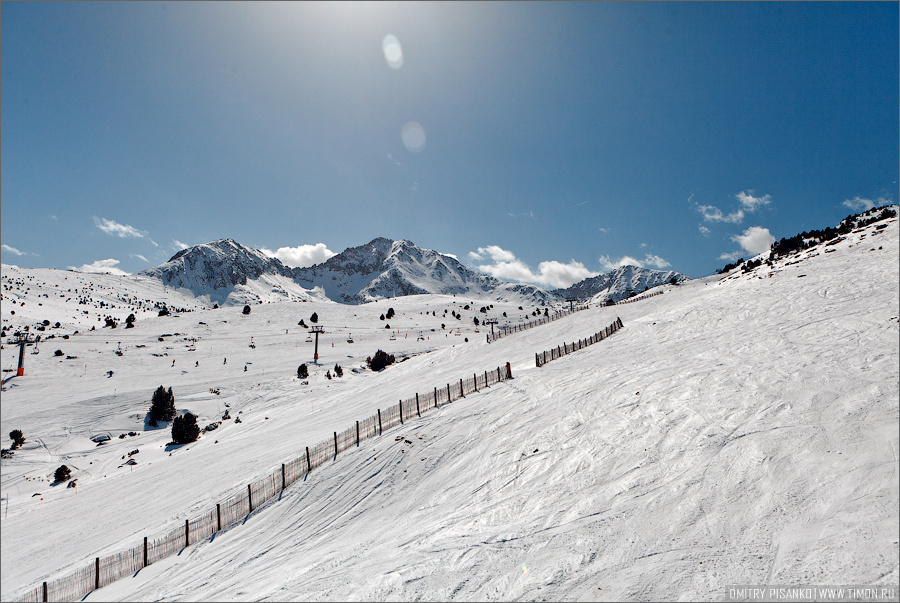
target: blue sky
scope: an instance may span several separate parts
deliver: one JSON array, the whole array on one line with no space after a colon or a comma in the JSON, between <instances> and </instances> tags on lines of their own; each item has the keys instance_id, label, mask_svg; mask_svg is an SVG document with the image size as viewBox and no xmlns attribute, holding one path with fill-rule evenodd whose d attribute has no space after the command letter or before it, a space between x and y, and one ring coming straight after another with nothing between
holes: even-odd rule
<instances>
[{"instance_id":1,"label":"blue sky","mask_svg":"<svg viewBox=\"0 0 900 603\"><path fill-rule=\"evenodd\" d=\"M898 200L898 3L555 3L332 3L2 2L2 156L2 262L27 267L103 269L133 273L164 262L182 247L227 237L274 254L290 265L310 264L379 236L409 240L501 278L557 288L627 263L705 277L738 256L749 258L774 239L833 224L852 212Z\"/></svg>"}]
</instances>

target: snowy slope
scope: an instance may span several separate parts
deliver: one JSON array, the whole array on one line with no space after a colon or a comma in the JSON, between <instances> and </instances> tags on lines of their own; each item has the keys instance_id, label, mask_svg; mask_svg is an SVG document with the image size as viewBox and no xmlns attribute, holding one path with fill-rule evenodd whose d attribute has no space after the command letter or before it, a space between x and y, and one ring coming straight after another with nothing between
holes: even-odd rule
<instances>
[{"instance_id":1,"label":"snowy slope","mask_svg":"<svg viewBox=\"0 0 900 603\"><path fill-rule=\"evenodd\" d=\"M875 224L824 250L818 248L745 273L688 281L660 296L615 308L594 308L487 345L472 323L478 308L460 297L424 295L351 306L323 302L255 305L249 317L230 307L141 321L119 357L107 330L67 339L77 362L29 355L30 373L3 394L3 432L20 427L27 438L25 449L3 462L2 593L4 599L65 568L163 532L317 442L402 396L510 361L515 379L459 401L396 430L410 445L388 433L320 468L241 524L87 597L91 600L601 599L606 600L723 599L727 584L896 584L898 580L898 320L898 230L896 218L878 232ZM200 414L202 425L218 418L226 404L244 423L229 423L169 457L164 448L168 430L143 430L142 421L153 387L172 384L178 407ZM533 353L596 332L619 315L626 327L608 340L535 369ZM316 310L327 332L309 386L301 386L292 374L312 353L295 322ZM380 373L352 372L377 347L411 358ZM74 466L79 488L49 487L47 478L61 461ZM521 318L531 309L497 304L490 314ZM138 466L119 468L122 455L139 446ZM107 430L114 438L108 446L95 447L87 437ZM340 361L346 377L328 382L321 374ZM398 312L387 330L377 316L390 305ZM4 348L2 366L14 365L14 350ZM147 336L174 332L199 341ZM118 440L117 434L131 430L141 435Z\"/></svg>"}]
</instances>

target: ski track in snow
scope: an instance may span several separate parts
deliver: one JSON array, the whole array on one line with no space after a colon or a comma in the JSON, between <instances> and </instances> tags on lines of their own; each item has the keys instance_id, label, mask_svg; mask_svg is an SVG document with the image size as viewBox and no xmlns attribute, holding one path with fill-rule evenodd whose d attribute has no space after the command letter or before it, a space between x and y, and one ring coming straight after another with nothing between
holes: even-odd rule
<instances>
[{"instance_id":1,"label":"ski track in snow","mask_svg":"<svg viewBox=\"0 0 900 603\"><path fill-rule=\"evenodd\" d=\"M879 235L851 235L826 255L817 248L746 275L697 279L638 303L590 310L487 344L471 325L481 301L460 320L440 318L443 308L460 309L470 298L427 295L354 306L320 303L254 306L249 318L230 308L141 321L126 333L106 331L58 342L80 356L68 364L43 354L29 357L34 370L3 395L3 429L22 428L27 445L3 465L2 573L4 598L61 570L163 533L324 439L402 398L511 361L514 379L446 405L348 450L230 528L90 595L85 600L621 600L722 599L733 584L885 584L898 583L898 406L900 402L898 231L896 217ZM227 403L240 417L167 456L168 429L144 431L143 420L152 390L161 383L174 389L177 407L199 413L201 426L219 418ZM296 321L318 311L327 329L350 324L355 344L342 344L346 330L319 347L324 360L305 387L294 376L311 344L297 344ZM390 305L398 312L390 325L407 329L426 308L437 311L437 333L427 342L389 341L378 315ZM618 317L626 328L596 344L535 369L534 353L588 336ZM421 353L379 374L350 372L379 347L391 353ZM24 479L50 475L60 461L71 464L78 492ZM155 339L157 333L202 336L193 353ZM439 323L466 324L470 341L440 336ZM136 447L138 466L120 469L121 455ZM339 361L346 377L327 382L321 375ZM114 440L96 449L88 435L109 431ZM112 356L115 341L131 342L123 357ZM2 366L15 362L13 347L4 348ZM142 435L119 441L117 433L134 429ZM148 356L170 345L169 357Z\"/></svg>"}]
</instances>

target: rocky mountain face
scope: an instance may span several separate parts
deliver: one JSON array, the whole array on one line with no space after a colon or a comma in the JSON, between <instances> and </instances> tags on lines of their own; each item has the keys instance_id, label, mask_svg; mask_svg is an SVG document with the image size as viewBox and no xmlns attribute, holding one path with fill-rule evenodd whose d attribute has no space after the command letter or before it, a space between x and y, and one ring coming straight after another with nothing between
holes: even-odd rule
<instances>
[{"instance_id":1,"label":"rocky mountain face","mask_svg":"<svg viewBox=\"0 0 900 603\"><path fill-rule=\"evenodd\" d=\"M553 293L558 295L565 299L573 297L584 300L595 298L601 303L610 300L617 302L651 288L672 282L673 277L677 283L688 279L688 277L676 271L664 271L642 268L634 266L623 266L605 274L586 279L567 288L554 290Z\"/></svg>"}]
</instances>

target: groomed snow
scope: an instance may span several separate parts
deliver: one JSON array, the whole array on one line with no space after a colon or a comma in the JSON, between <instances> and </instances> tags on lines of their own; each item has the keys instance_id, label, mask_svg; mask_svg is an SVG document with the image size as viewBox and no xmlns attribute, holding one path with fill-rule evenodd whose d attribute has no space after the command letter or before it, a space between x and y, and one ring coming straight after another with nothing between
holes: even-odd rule
<instances>
[{"instance_id":1,"label":"groomed snow","mask_svg":"<svg viewBox=\"0 0 900 603\"><path fill-rule=\"evenodd\" d=\"M403 397L510 361L515 378L435 411L346 452L232 528L88 596L86 600L513 600L722 600L732 584L898 584L898 407L900 400L898 233L896 217L882 232L870 227L829 248L821 246L748 274L694 280L638 303L590 310L487 344L471 323L483 301L444 296L413 296L354 307L322 302L258 305L245 317L238 307L140 319L136 329L99 331L41 344L40 355L27 355L28 374L3 393L3 433L22 428L27 444L2 464L2 593L4 601L64 569L164 533L315 443ZM153 388L172 385L178 408L198 413L201 426L219 418L228 402L232 416L242 416L168 456L169 429L145 430L143 420ZM595 333L620 315L625 329L595 345L535 369L533 353ZM321 363L307 386L300 385L295 370L312 352L296 322L316 311L329 334L320 342ZM378 348L411 358L378 374L351 371ZM48 477L63 462L74 468L78 489L49 486ZM345 378L328 382L322 374L339 361ZM388 331L377 316L390 306L398 312ZM441 314L477 302L459 321ZM136 467L120 467L123 455L137 447ZM439 323L466 328L461 336L444 336ZM1 366L14 366L16 350L5 345ZM109 432L113 440L97 448L88 437ZM66 362L50 356L57 347L80 358ZM522 314L513 306L497 306L493 313ZM131 429L141 435L117 439Z\"/></svg>"}]
</instances>

